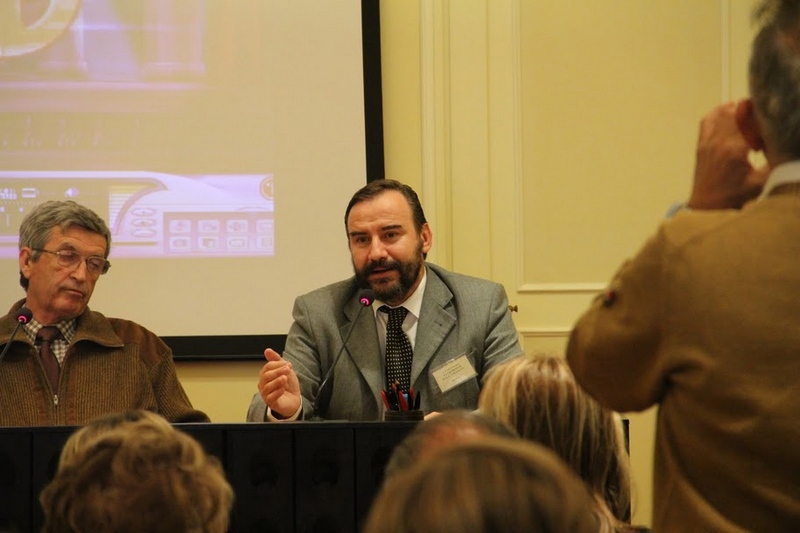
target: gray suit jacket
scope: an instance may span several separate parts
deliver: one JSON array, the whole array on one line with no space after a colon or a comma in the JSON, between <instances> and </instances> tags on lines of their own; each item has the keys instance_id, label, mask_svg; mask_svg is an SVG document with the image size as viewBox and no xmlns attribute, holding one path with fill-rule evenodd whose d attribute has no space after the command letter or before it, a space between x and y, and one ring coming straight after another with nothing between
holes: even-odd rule
<instances>
[{"instance_id":1,"label":"gray suit jacket","mask_svg":"<svg viewBox=\"0 0 800 533\"><path fill-rule=\"evenodd\" d=\"M507 298L501 284L453 273L429 263L427 267L427 281L417 328L411 376L412 387L421 394L421 408L427 412L459 408L476 409L481 385L488 369L522 353L517 333L509 312ZM354 329L343 354L320 394L316 415L325 419L356 420L380 420L384 409L380 394L385 382L383 357L380 350L374 313L362 307L357 300L359 290L354 277L313 291L296 299L293 312L294 322L289 331L283 357L291 362L299 380L303 399L303 418L308 419L315 415L314 403L321 383L334 361L350 328ZM445 392L438 387L431 373L440 365L465 353L479 375ZM248 411L247 421L264 421L266 407L259 394L255 394Z\"/></svg>"}]
</instances>

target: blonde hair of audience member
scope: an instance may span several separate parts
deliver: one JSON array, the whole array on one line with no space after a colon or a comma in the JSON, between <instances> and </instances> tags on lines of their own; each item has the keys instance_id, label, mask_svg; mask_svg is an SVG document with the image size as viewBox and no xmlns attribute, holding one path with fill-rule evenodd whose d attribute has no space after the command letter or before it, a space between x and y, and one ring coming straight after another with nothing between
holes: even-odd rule
<instances>
[{"instance_id":1,"label":"blonde hair of audience member","mask_svg":"<svg viewBox=\"0 0 800 533\"><path fill-rule=\"evenodd\" d=\"M116 533L153 532L224 533L227 529L234 495L218 460L207 454L194 438L174 428L160 416L150 412L137 410L97 418L71 435L63 449L55 477L42 491L40 498L45 517L44 533L112 532Z\"/></svg>"},{"instance_id":2,"label":"blonde hair of audience member","mask_svg":"<svg viewBox=\"0 0 800 533\"><path fill-rule=\"evenodd\" d=\"M591 496L583 483L552 451L529 441L487 435L442 448L423 460L389 478L378 493L365 523L364 533L502 533L522 531L533 533L597 533L599 527L596 515L592 511Z\"/></svg>"},{"instance_id":3,"label":"blonde hair of audience member","mask_svg":"<svg viewBox=\"0 0 800 533\"><path fill-rule=\"evenodd\" d=\"M158 414L147 410L136 409L117 413L113 413L96 418L76 430L65 443L61 451L59 459L59 469L71 461L79 451L83 449L94 439L110 430L128 424L137 424L142 423L160 425L168 431L172 426L167 420Z\"/></svg>"},{"instance_id":4,"label":"blonde hair of audience member","mask_svg":"<svg viewBox=\"0 0 800 533\"><path fill-rule=\"evenodd\" d=\"M385 478L407 469L420 460L444 447L460 442L480 437L484 435L494 435L502 437L519 438L515 431L509 426L478 412L464 409L456 409L443 412L435 417L420 422L394 449L387 463L384 474Z\"/></svg>"},{"instance_id":5,"label":"blonde hair of audience member","mask_svg":"<svg viewBox=\"0 0 800 533\"><path fill-rule=\"evenodd\" d=\"M605 516L609 526L615 529L626 528L630 505L629 461L623 438L621 425L614 412L602 407L577 384L567 363L563 358L552 355L524 355L499 366L489 375L479 397L479 410L487 415L509 424L524 438L540 443L552 449L581 477L597 497L600 515Z\"/></svg>"}]
</instances>

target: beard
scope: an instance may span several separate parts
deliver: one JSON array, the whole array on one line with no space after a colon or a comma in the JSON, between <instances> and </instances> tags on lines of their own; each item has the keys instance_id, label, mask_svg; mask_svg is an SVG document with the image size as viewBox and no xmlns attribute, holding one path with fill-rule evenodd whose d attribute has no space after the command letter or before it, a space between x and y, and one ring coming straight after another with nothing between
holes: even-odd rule
<instances>
[{"instance_id":1,"label":"beard","mask_svg":"<svg viewBox=\"0 0 800 533\"><path fill-rule=\"evenodd\" d=\"M401 261L386 259L369 263L360 270L354 268L356 279L361 288L370 288L375 294L377 299L391 305L397 305L406 299L419 278L424 262L422 251L422 243L420 243L415 257L407 261ZM369 276L377 269L386 270L395 270L398 274L398 280L382 279L375 281L370 281Z\"/></svg>"}]
</instances>

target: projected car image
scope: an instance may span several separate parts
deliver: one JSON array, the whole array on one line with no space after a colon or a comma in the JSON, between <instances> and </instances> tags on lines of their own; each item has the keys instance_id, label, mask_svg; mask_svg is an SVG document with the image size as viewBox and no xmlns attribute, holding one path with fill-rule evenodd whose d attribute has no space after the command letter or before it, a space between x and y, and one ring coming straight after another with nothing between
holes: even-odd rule
<instances>
[{"instance_id":1,"label":"projected car image","mask_svg":"<svg viewBox=\"0 0 800 533\"><path fill-rule=\"evenodd\" d=\"M17 255L19 224L31 208L45 201L70 199L92 208L106 220L112 232L112 257L176 257L275 256L273 174L198 175L184 176L151 172L103 171L0 171L0 257L13 257Z\"/></svg>"}]
</instances>

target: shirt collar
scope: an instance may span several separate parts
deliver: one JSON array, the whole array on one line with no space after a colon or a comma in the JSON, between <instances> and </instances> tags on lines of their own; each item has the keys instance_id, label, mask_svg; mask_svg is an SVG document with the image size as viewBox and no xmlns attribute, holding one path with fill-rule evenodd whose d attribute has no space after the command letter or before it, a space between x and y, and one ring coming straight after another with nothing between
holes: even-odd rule
<instances>
[{"instance_id":1,"label":"shirt collar","mask_svg":"<svg viewBox=\"0 0 800 533\"><path fill-rule=\"evenodd\" d=\"M71 343L76 331L76 319L70 319L52 325L59 329L63 338L67 344ZM40 329L46 326L33 319L23 326L26 335L33 344Z\"/></svg>"},{"instance_id":2,"label":"shirt collar","mask_svg":"<svg viewBox=\"0 0 800 533\"><path fill-rule=\"evenodd\" d=\"M800 182L800 161L792 161L778 165L772 170L764 186L761 194L761 198L768 196L771 191L777 187L784 184Z\"/></svg>"}]
</instances>

